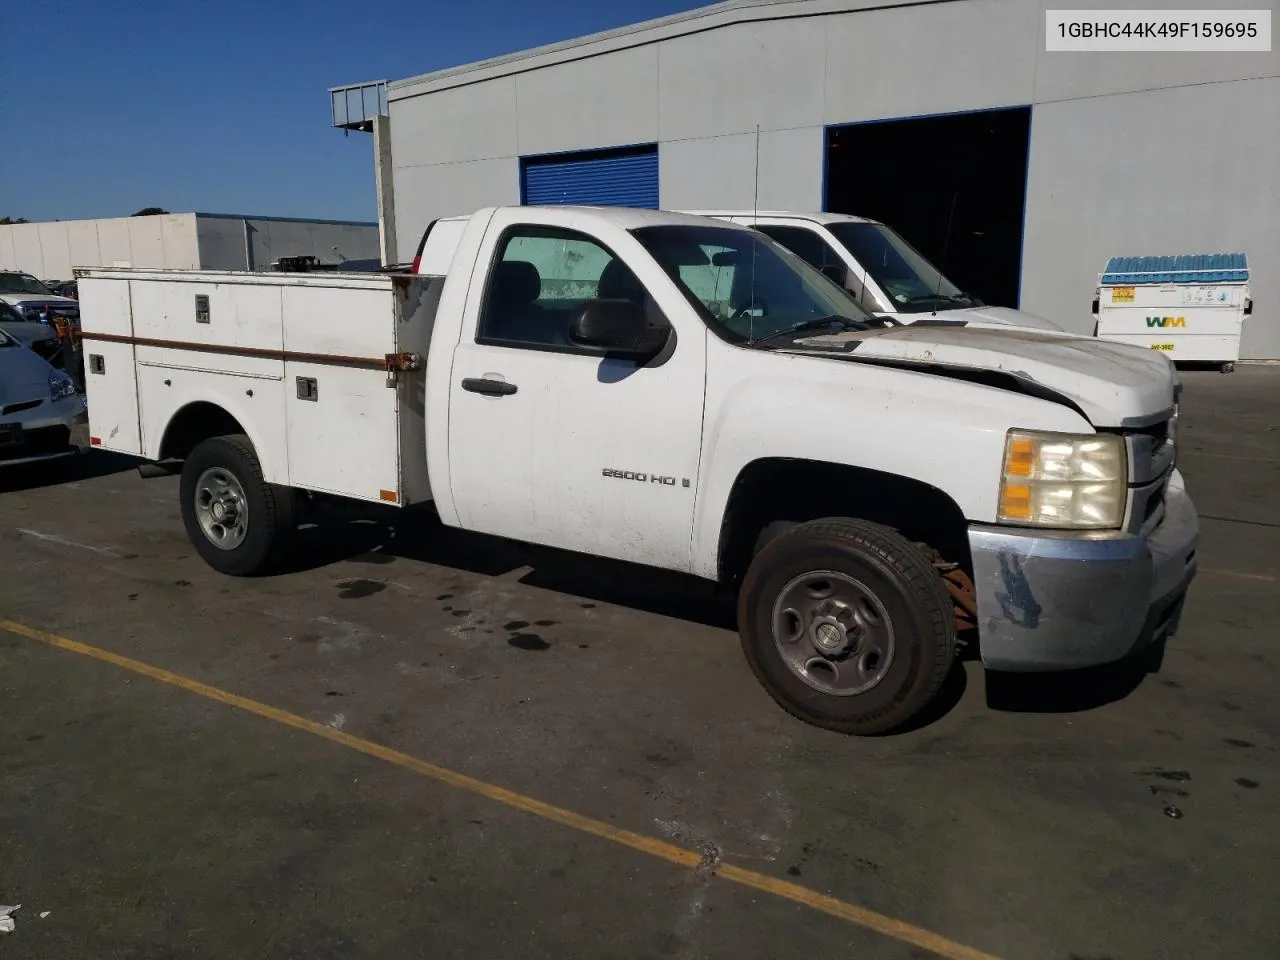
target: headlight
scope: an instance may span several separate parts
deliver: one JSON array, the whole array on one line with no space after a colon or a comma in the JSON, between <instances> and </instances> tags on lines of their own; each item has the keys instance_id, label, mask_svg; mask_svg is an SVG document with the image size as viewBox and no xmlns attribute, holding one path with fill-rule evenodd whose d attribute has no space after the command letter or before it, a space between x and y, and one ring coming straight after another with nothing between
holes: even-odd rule
<instances>
[{"instance_id":1,"label":"headlight","mask_svg":"<svg viewBox=\"0 0 1280 960\"><path fill-rule=\"evenodd\" d=\"M55 371L50 374L48 382L52 401L59 401L75 394L76 390L74 383L68 375L59 371Z\"/></svg>"},{"instance_id":2,"label":"headlight","mask_svg":"<svg viewBox=\"0 0 1280 960\"><path fill-rule=\"evenodd\" d=\"M1003 523L1064 529L1115 529L1121 526L1127 502L1127 474L1126 449L1122 437L1106 434L1078 435L1011 430L1007 434L997 519Z\"/></svg>"}]
</instances>

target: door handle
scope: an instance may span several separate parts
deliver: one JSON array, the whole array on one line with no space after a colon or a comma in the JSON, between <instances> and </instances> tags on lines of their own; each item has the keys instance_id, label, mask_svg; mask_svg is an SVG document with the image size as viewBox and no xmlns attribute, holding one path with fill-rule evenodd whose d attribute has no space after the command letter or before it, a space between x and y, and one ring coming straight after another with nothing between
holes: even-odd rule
<instances>
[{"instance_id":1,"label":"door handle","mask_svg":"<svg viewBox=\"0 0 1280 960\"><path fill-rule=\"evenodd\" d=\"M517 392L517 385L503 381L483 378L464 378L461 383L463 389L470 392L494 396L504 396L513 394Z\"/></svg>"}]
</instances>

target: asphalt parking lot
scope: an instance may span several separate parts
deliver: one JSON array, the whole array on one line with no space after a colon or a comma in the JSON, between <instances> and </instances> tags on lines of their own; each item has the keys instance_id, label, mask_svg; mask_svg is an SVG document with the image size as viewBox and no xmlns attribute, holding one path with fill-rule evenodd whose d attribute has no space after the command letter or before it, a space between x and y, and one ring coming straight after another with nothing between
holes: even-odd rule
<instances>
[{"instance_id":1,"label":"asphalt parking lot","mask_svg":"<svg viewBox=\"0 0 1280 960\"><path fill-rule=\"evenodd\" d=\"M223 579L198 561L182 532L174 478L142 480L130 462L97 453L67 482L26 475L0 479L0 903L22 905L0 947L5 958L675 957L989 957L1070 960L1263 957L1280 952L1280 650L1280 367L1242 366L1233 374L1186 372L1181 466L1202 517L1201 571L1159 672L1142 678L1115 671L1022 682L991 697L978 663L958 664L932 722L897 736L854 740L806 727L782 714L750 676L723 605L680 577L533 550L442 528L428 516L341 512L305 531L293 572L253 581Z\"/></svg>"}]
</instances>

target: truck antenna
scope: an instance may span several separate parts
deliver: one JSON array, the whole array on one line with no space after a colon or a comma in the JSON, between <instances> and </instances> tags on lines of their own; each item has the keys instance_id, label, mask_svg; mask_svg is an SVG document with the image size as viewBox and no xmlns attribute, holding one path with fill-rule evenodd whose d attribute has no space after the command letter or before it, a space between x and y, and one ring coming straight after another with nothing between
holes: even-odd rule
<instances>
[{"instance_id":1,"label":"truck antenna","mask_svg":"<svg viewBox=\"0 0 1280 960\"><path fill-rule=\"evenodd\" d=\"M937 316L937 300L940 296L940 292L943 279L943 272L945 268L948 252L958 194L958 189L953 192L953 197L950 210L941 261L938 270L939 274L935 292L935 304L931 316Z\"/></svg>"},{"instance_id":2,"label":"truck antenna","mask_svg":"<svg viewBox=\"0 0 1280 960\"><path fill-rule=\"evenodd\" d=\"M753 181L753 220L758 214L758 196L759 174L760 129L760 125L757 123L755 134L755 159Z\"/></svg>"},{"instance_id":3,"label":"truck antenna","mask_svg":"<svg viewBox=\"0 0 1280 960\"><path fill-rule=\"evenodd\" d=\"M750 298L747 306L748 312L748 341L754 341L754 316L756 281L756 262L758 255L758 249L753 241L752 250L752 270L750 292ZM759 158L760 146L760 126L757 122L755 134L755 157L753 179L753 204L752 219L753 229L757 228L756 221L758 217Z\"/></svg>"}]
</instances>

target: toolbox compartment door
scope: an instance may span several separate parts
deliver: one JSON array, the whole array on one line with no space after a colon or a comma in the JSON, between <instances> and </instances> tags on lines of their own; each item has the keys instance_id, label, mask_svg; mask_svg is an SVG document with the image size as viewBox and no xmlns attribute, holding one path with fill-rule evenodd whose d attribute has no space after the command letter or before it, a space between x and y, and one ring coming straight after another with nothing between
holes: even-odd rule
<instances>
[{"instance_id":1,"label":"toolbox compartment door","mask_svg":"<svg viewBox=\"0 0 1280 960\"><path fill-rule=\"evenodd\" d=\"M296 487L371 502L404 505L429 499L425 455L424 414L425 370L399 371L388 377L386 357L411 352L424 355L431 316L422 294L428 289L428 278L382 278L380 283L339 285L301 284L284 288L285 403L291 483Z\"/></svg>"},{"instance_id":2,"label":"toolbox compartment door","mask_svg":"<svg viewBox=\"0 0 1280 960\"><path fill-rule=\"evenodd\" d=\"M134 344L128 341L133 337L130 282L124 279L84 277L78 280L85 387L88 406L90 445L96 448L138 456L143 455L139 413ZM121 341L93 339L92 333L118 337Z\"/></svg>"}]
</instances>

